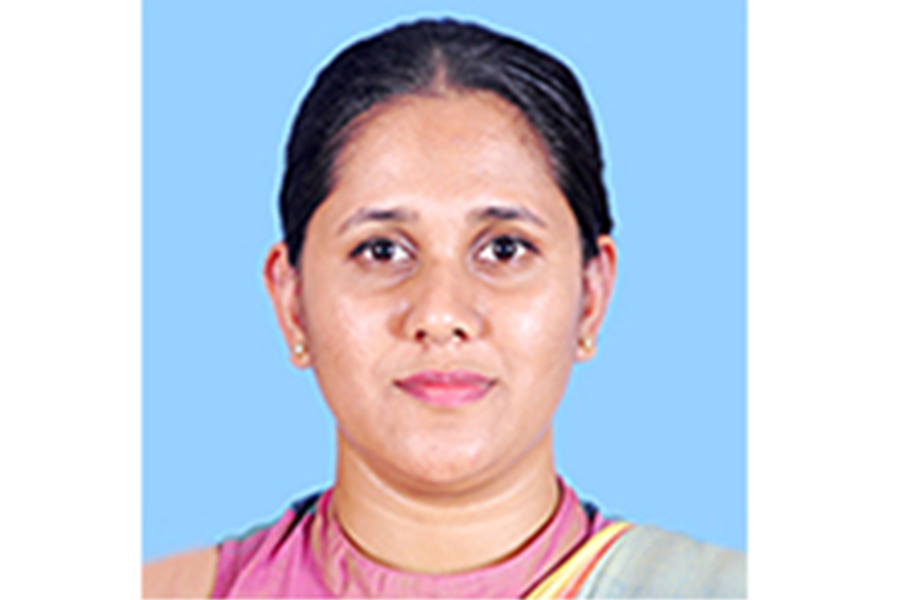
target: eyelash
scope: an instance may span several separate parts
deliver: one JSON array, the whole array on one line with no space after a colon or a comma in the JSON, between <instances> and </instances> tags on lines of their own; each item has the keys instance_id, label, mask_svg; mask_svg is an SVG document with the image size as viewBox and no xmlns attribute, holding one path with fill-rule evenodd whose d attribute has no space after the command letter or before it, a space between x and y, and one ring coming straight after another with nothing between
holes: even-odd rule
<instances>
[{"instance_id":1,"label":"eyelash","mask_svg":"<svg viewBox=\"0 0 900 600\"><path fill-rule=\"evenodd\" d=\"M505 234L491 238L481 251L478 252L477 257L482 258L483 254L493 248L496 243L500 241L510 241L516 245L513 256L506 259L502 259L494 257L485 259L495 263L511 262L520 257L524 252L538 253L536 246L526 239L512 235Z\"/></svg>"},{"instance_id":2,"label":"eyelash","mask_svg":"<svg viewBox=\"0 0 900 600\"><path fill-rule=\"evenodd\" d=\"M356 259L365 253L369 254L366 258L372 262L388 262L381 259L376 258L372 253L376 246L382 243L386 243L391 244L392 249L392 253L398 249L404 252L408 255L411 254L404 246L386 237L374 237L363 242L356 246L350 253L350 258Z\"/></svg>"},{"instance_id":3,"label":"eyelash","mask_svg":"<svg viewBox=\"0 0 900 600\"><path fill-rule=\"evenodd\" d=\"M538 248L531 242L524 238L507 234L503 234L491 238L477 254L477 257L492 263L500 263L511 262L520 257L523 253L528 252L535 254L539 254ZM412 253L403 245L386 237L374 237L359 244L350 252L350 259L356 259L365 254L365 258L371 262L393 262L394 254L398 249L408 256ZM499 241L509 241L516 245L513 256L506 259L482 256L487 252ZM391 256L385 258L376 258L372 253L378 245L384 243L390 244L391 250Z\"/></svg>"}]
</instances>

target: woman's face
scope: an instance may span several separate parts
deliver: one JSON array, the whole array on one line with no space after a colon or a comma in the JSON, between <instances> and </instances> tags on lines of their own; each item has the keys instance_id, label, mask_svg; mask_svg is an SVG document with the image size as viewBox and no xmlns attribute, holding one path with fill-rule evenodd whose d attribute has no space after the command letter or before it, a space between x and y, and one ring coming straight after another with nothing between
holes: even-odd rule
<instances>
[{"instance_id":1,"label":"woman's face","mask_svg":"<svg viewBox=\"0 0 900 600\"><path fill-rule=\"evenodd\" d=\"M494 94L480 92L431 97L409 96L372 110L359 121L337 160L334 189L309 222L298 274L270 276L270 289L282 289L282 323L290 345L301 339L309 352L297 364L311 364L343 437L371 467L423 489L456 487L481 481L503 472L549 431L551 418L562 396L574 360L591 354L579 345L579 337L596 335L612 282L614 252L610 239L601 237L601 257L583 265L576 219L554 180L546 154L522 113ZM286 263L282 245L270 254L270 265Z\"/></svg>"}]
</instances>

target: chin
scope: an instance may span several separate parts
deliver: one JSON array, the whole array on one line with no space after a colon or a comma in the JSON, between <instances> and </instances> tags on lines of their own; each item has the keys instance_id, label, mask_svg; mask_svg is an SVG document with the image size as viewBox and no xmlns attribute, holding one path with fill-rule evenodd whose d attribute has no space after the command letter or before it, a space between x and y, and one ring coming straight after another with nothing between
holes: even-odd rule
<instances>
[{"instance_id":1,"label":"chin","mask_svg":"<svg viewBox=\"0 0 900 600\"><path fill-rule=\"evenodd\" d=\"M490 462L487 450L482 444L431 444L424 448L414 444L404 456L394 457L394 468L410 487L417 488L424 492L445 492L460 491L478 484L488 470Z\"/></svg>"}]
</instances>

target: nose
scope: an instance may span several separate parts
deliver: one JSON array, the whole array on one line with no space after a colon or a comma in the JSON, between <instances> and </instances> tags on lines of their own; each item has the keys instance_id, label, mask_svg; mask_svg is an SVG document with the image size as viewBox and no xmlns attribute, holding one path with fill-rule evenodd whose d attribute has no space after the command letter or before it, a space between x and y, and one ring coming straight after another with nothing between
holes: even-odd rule
<instances>
[{"instance_id":1,"label":"nose","mask_svg":"<svg viewBox=\"0 0 900 600\"><path fill-rule=\"evenodd\" d=\"M462 269L447 265L434 265L422 269L418 274L417 280L411 291L403 328L405 337L430 346L444 346L472 340L480 336L484 328L484 319L477 306L475 284Z\"/></svg>"}]
</instances>

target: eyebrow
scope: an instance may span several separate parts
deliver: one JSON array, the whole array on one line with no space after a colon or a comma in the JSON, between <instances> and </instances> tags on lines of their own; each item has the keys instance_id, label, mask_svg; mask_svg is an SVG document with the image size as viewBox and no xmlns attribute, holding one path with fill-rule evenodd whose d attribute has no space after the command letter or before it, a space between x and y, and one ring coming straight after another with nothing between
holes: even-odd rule
<instances>
[{"instance_id":1,"label":"eyebrow","mask_svg":"<svg viewBox=\"0 0 900 600\"><path fill-rule=\"evenodd\" d=\"M531 222L542 227L546 227L546 223L530 210L522 206L490 206L488 207L479 209L472 211L469 215L470 221L499 220L507 221L514 220L523 220Z\"/></svg>"},{"instance_id":2,"label":"eyebrow","mask_svg":"<svg viewBox=\"0 0 900 600\"><path fill-rule=\"evenodd\" d=\"M358 210L341 224L338 230L338 234L342 234L349 229L367 222L373 221L377 222L386 221L390 221L411 222L417 220L417 215L413 212L409 210L400 208L396 209L376 209L364 207Z\"/></svg>"},{"instance_id":3,"label":"eyebrow","mask_svg":"<svg viewBox=\"0 0 900 600\"><path fill-rule=\"evenodd\" d=\"M349 229L367 222L382 222L386 221L413 222L418 220L418 214L413 211L401 208L393 209L377 209L365 207L358 210L341 224L338 230L338 234L342 234ZM470 221L475 222L491 220L500 220L505 221L522 220L530 222L542 227L546 227L546 223L530 210L522 206L490 206L470 211L466 218Z\"/></svg>"}]
</instances>

